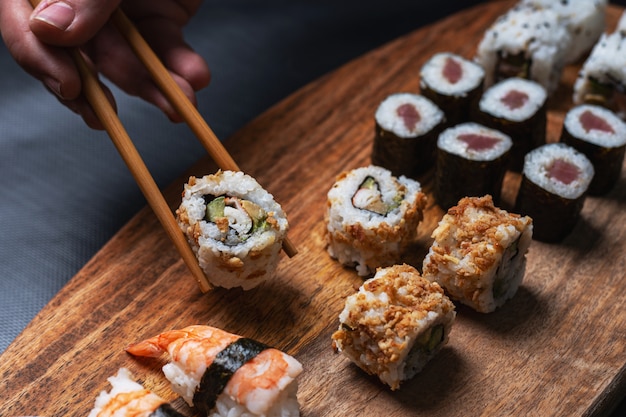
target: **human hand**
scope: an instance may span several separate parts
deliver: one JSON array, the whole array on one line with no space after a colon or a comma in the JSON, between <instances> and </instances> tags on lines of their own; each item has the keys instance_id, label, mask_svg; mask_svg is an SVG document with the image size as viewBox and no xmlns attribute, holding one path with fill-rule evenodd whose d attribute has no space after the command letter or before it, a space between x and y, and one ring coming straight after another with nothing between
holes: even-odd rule
<instances>
[{"instance_id":1,"label":"human hand","mask_svg":"<svg viewBox=\"0 0 626 417\"><path fill-rule=\"evenodd\" d=\"M80 75L70 55L64 48L79 46L93 68L127 93L141 98L157 106L174 122L183 121L151 79L149 74L122 37L108 20L115 8L120 6L163 62L187 97L196 104L195 92L209 84L210 78L209 69L203 58L192 50L183 38L182 29L200 6L202 0L42 0L34 10L27 0L0 0L0 31L9 51L18 64L26 71L39 80L66 106L82 116L87 125L93 128L102 129L102 125L82 94ZM107 88L103 86L113 105L115 101Z\"/></svg>"}]
</instances>

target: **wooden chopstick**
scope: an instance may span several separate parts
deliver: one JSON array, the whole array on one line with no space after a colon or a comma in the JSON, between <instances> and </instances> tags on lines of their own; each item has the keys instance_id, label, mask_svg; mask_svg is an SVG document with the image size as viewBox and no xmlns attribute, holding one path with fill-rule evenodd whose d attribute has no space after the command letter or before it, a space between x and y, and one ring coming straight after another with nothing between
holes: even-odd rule
<instances>
[{"instance_id":1,"label":"wooden chopstick","mask_svg":"<svg viewBox=\"0 0 626 417\"><path fill-rule=\"evenodd\" d=\"M173 214L161 192L123 126L115 111L101 87L97 77L86 63L79 49L73 48L71 52L73 58L79 69L82 78L84 94L125 162L154 212L196 280L202 293L209 291L212 287L200 266L196 257L186 240L175 219Z\"/></svg>"},{"instance_id":2,"label":"wooden chopstick","mask_svg":"<svg viewBox=\"0 0 626 417\"><path fill-rule=\"evenodd\" d=\"M112 16L112 21L140 60L150 73L154 81L172 105L186 122L219 167L223 170L241 171L236 163L193 104L182 91L169 72L127 16L118 7ZM288 256L293 257L298 251L287 236L283 242L283 249Z\"/></svg>"},{"instance_id":3,"label":"wooden chopstick","mask_svg":"<svg viewBox=\"0 0 626 417\"><path fill-rule=\"evenodd\" d=\"M210 290L212 286L201 268L195 255L191 249L177 223L174 216L161 192L123 126L114 109L102 89L97 76L89 66L78 48L71 48L69 51L80 73L83 85L83 93L101 122L131 172L149 204L196 280L201 291L206 292ZM31 0L31 4L36 7L40 0Z\"/></svg>"}]
</instances>

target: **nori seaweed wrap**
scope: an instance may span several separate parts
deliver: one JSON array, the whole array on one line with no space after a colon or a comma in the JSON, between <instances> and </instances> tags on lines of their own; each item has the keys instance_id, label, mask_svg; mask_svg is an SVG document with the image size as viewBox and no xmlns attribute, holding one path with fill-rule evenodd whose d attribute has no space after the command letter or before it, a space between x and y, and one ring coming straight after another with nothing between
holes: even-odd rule
<instances>
[{"instance_id":1,"label":"nori seaweed wrap","mask_svg":"<svg viewBox=\"0 0 626 417\"><path fill-rule=\"evenodd\" d=\"M383 167L391 171L394 176L402 175L414 178L424 173L433 167L437 136L443 130L445 119L443 111L430 100L418 94L406 93L397 93L389 96L381 102L375 114L375 135L371 158L372 164Z\"/></svg>"},{"instance_id":2,"label":"nori seaweed wrap","mask_svg":"<svg viewBox=\"0 0 626 417\"><path fill-rule=\"evenodd\" d=\"M511 138L502 132L471 122L458 125L445 130L438 138L437 161L435 180L435 197L438 204L445 210L457 204L461 198L469 196L482 196L488 194L492 196L495 202L499 202L503 180L512 144Z\"/></svg>"},{"instance_id":3,"label":"nori seaweed wrap","mask_svg":"<svg viewBox=\"0 0 626 417\"><path fill-rule=\"evenodd\" d=\"M521 185L516 202L516 209L522 214L530 216L533 220L534 226L534 233L533 237L537 240L548 242L558 242L565 238L572 230L579 219L589 185L594 175L593 165L585 155L562 143L551 143L534 150L526 156L524 166Z\"/></svg>"},{"instance_id":4,"label":"nori seaweed wrap","mask_svg":"<svg viewBox=\"0 0 626 417\"><path fill-rule=\"evenodd\" d=\"M595 173L588 190L590 195L602 195L611 190L619 179L621 174L626 147L626 124L613 112L605 108L594 105L581 105L573 108L566 115L560 140L585 154L593 164Z\"/></svg>"},{"instance_id":5,"label":"nori seaweed wrap","mask_svg":"<svg viewBox=\"0 0 626 417\"><path fill-rule=\"evenodd\" d=\"M519 78L509 78L498 83L487 89L481 98L475 121L486 126L500 131L510 136L513 141L509 169L519 172L523 166L524 156L533 149L545 143L547 123L547 92L542 86L535 82Z\"/></svg>"},{"instance_id":6,"label":"nori seaweed wrap","mask_svg":"<svg viewBox=\"0 0 626 417\"><path fill-rule=\"evenodd\" d=\"M447 126L453 126L460 123L469 121L471 108L477 104L483 91L484 71L479 65L460 56L452 53L443 52L435 54L425 63L420 72L420 87L422 95L430 99L444 112Z\"/></svg>"},{"instance_id":7,"label":"nori seaweed wrap","mask_svg":"<svg viewBox=\"0 0 626 417\"><path fill-rule=\"evenodd\" d=\"M162 367L163 373L170 382L172 390L181 396L189 406L195 406L200 416L275 416L296 417L300 415L297 394L297 378L303 369L299 361L284 352L254 340L242 337L211 326L201 325L193 325L180 329L170 330L140 342L129 345L126 350L130 355L148 357L158 357L164 353L168 353L170 361Z\"/></svg>"}]
</instances>

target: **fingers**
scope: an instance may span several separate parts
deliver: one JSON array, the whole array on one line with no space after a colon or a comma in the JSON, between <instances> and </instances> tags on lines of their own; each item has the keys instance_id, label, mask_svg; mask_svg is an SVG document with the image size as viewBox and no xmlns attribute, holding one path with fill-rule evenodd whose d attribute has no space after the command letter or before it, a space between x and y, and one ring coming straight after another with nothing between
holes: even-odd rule
<instances>
[{"instance_id":1,"label":"fingers","mask_svg":"<svg viewBox=\"0 0 626 417\"><path fill-rule=\"evenodd\" d=\"M43 82L46 87L55 94L61 103L81 115L90 127L101 129L101 124L81 93L81 80L76 66L64 46L69 45L80 45L94 69L129 94L137 96L157 106L173 121L181 121L180 117L151 80L150 76L118 32L106 22L121 0L42 0L34 11L26 0L0 0L0 30L7 46L14 59L29 73ZM129 15L135 22L147 41L162 60L186 96L195 104L195 92L207 85L211 79L207 63L185 43L182 34L182 27L195 12L200 0L159 1L135 0L124 3L130 8ZM111 93L106 90L111 103L116 106ZM171 11L171 16L161 14Z\"/></svg>"},{"instance_id":2,"label":"fingers","mask_svg":"<svg viewBox=\"0 0 626 417\"><path fill-rule=\"evenodd\" d=\"M112 13L119 4L121 0L41 0L30 17L30 29L44 43L57 46L79 46L84 44L92 38L109 19Z\"/></svg>"},{"instance_id":3,"label":"fingers","mask_svg":"<svg viewBox=\"0 0 626 417\"><path fill-rule=\"evenodd\" d=\"M92 129L103 130L104 126L90 104L83 95L73 100L65 100L57 96L58 101L75 113L81 116L86 125ZM115 101L111 92L103 83L101 87L116 112L117 110Z\"/></svg>"},{"instance_id":4,"label":"fingers","mask_svg":"<svg viewBox=\"0 0 626 417\"><path fill-rule=\"evenodd\" d=\"M9 51L17 63L27 72L43 82L48 88L61 98L67 100L75 99L80 93L80 78L71 58L65 50L44 44L29 30L28 20L33 8L24 0L2 0L0 4L0 26L3 38Z\"/></svg>"},{"instance_id":5,"label":"fingers","mask_svg":"<svg viewBox=\"0 0 626 417\"><path fill-rule=\"evenodd\" d=\"M181 28L176 25L172 22L166 19L151 19L138 22L137 27L155 52L160 58L164 64L172 73L176 74L186 81L191 87L193 91L198 91L209 84L211 75L209 68L205 60L185 43L182 35Z\"/></svg>"}]
</instances>

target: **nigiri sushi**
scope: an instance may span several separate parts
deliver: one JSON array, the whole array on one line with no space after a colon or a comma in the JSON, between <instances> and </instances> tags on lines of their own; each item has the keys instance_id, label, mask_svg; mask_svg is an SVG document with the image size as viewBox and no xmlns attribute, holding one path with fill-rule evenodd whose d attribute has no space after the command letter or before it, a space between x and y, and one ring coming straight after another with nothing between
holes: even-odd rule
<instances>
[{"instance_id":1,"label":"nigiri sushi","mask_svg":"<svg viewBox=\"0 0 626 417\"><path fill-rule=\"evenodd\" d=\"M145 388L139 383L134 381L132 375L128 369L124 368L120 368L115 376L109 377L108 380L112 387L110 392L102 391L98 396L95 401L94 407L87 417L107 417L111 416L122 417L183 417L183 415L177 412L167 401L156 394Z\"/></svg>"},{"instance_id":2,"label":"nigiri sushi","mask_svg":"<svg viewBox=\"0 0 626 417\"><path fill-rule=\"evenodd\" d=\"M277 349L269 347L257 341L239 336L211 326L196 325L177 330L167 331L154 337L128 346L125 351L136 356L157 357L166 352L170 355L170 362L163 366L163 372L172 385L172 389L184 399L190 406L194 406L204 416L280 416L284 417L299 416L299 405L297 399L297 377L302 371L302 365L293 357Z\"/></svg>"}]
</instances>

